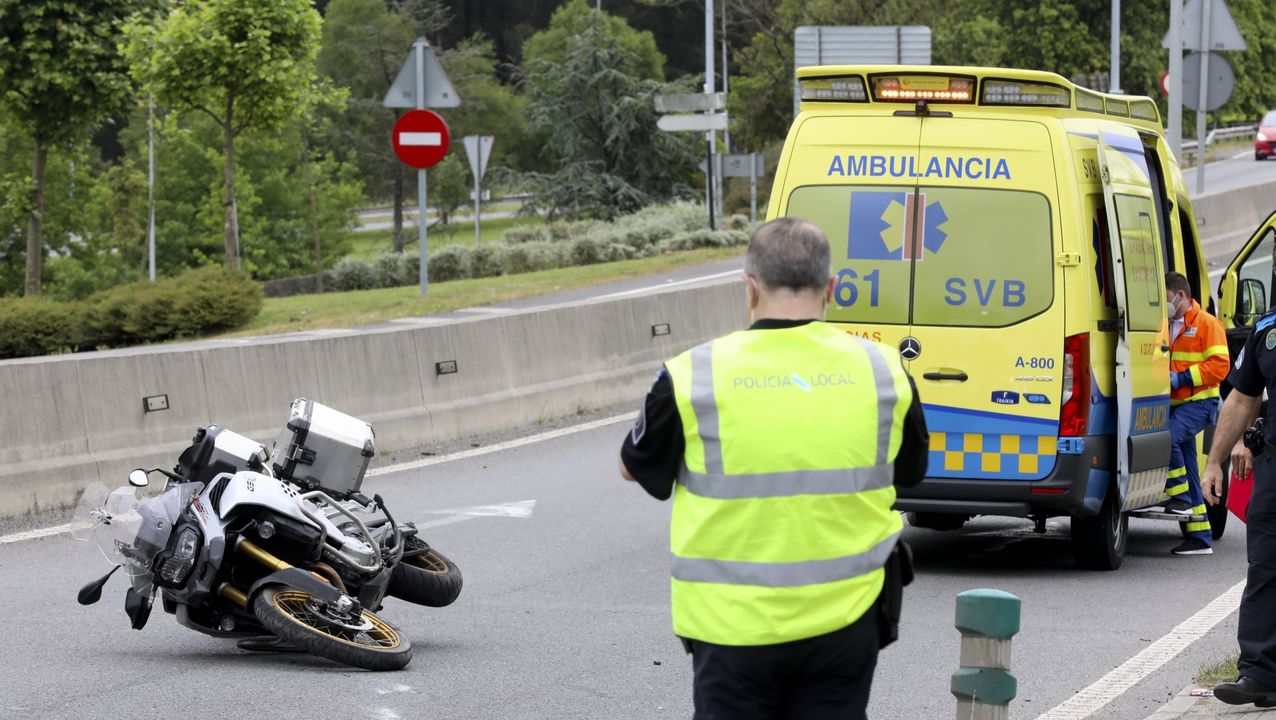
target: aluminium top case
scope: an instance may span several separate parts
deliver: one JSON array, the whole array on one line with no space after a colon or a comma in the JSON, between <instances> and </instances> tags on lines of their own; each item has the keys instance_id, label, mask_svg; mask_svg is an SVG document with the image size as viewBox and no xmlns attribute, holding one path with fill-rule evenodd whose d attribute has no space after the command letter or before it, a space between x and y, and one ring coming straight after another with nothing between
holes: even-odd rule
<instances>
[{"instance_id":1,"label":"aluminium top case","mask_svg":"<svg viewBox=\"0 0 1276 720\"><path fill-rule=\"evenodd\" d=\"M277 476L312 490L320 489L333 496L346 498L359 491L368 465L375 453L374 434L370 424L314 401L299 397L292 402L289 419L276 444L271 462Z\"/></svg>"}]
</instances>

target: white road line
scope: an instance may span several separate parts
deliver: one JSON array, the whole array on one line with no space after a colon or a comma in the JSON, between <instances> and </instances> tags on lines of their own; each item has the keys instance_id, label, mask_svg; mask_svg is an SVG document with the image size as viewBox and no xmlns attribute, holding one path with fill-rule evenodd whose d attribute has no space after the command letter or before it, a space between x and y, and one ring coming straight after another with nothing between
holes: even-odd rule
<instances>
[{"instance_id":1,"label":"white road line","mask_svg":"<svg viewBox=\"0 0 1276 720\"><path fill-rule=\"evenodd\" d=\"M68 532L84 525L78 521L61 525L13 534L0 536L0 545L19 542L41 538Z\"/></svg>"},{"instance_id":2,"label":"white road line","mask_svg":"<svg viewBox=\"0 0 1276 720\"><path fill-rule=\"evenodd\" d=\"M638 417L636 412L617 415L500 443L493 445L374 469L367 472L366 477L373 477L408 471L443 463L485 455L554 439L634 420ZM7 535L0 535L0 545L48 537L70 531L80 526L79 521L56 526ZM449 524L479 517L479 515L457 515L417 526L423 528Z\"/></svg>"},{"instance_id":3,"label":"white road line","mask_svg":"<svg viewBox=\"0 0 1276 720\"><path fill-rule=\"evenodd\" d=\"M599 296L595 299L606 299L644 293L659 290L691 283L705 281L733 275L738 275L742 272L739 268L710 275L703 276L677 281L668 282L663 284L622 291Z\"/></svg>"},{"instance_id":4,"label":"white road line","mask_svg":"<svg viewBox=\"0 0 1276 720\"><path fill-rule=\"evenodd\" d=\"M1210 630L1238 608L1246 581L1241 581L1220 595L1187 620L1073 697L1039 716L1036 720L1083 720L1093 717L1099 710L1157 670Z\"/></svg>"}]
</instances>

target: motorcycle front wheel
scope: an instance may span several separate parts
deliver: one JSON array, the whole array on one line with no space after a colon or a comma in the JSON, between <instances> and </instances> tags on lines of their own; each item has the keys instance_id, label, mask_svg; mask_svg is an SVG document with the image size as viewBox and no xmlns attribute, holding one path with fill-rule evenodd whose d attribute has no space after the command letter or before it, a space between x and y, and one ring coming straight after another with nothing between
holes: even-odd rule
<instances>
[{"instance_id":1,"label":"motorcycle front wheel","mask_svg":"<svg viewBox=\"0 0 1276 720\"><path fill-rule=\"evenodd\" d=\"M389 595L413 603L431 607L444 607L455 601L461 592L463 581L461 571L451 560L418 538L410 536L407 540L404 556L394 569L387 590Z\"/></svg>"},{"instance_id":2,"label":"motorcycle front wheel","mask_svg":"<svg viewBox=\"0 0 1276 720\"><path fill-rule=\"evenodd\" d=\"M340 614L316 601L307 593L280 585L264 587L253 599L252 608L256 617L271 632L308 653L347 665L375 671L400 670L410 662L412 655L411 642L395 628L366 610L358 614Z\"/></svg>"}]
</instances>

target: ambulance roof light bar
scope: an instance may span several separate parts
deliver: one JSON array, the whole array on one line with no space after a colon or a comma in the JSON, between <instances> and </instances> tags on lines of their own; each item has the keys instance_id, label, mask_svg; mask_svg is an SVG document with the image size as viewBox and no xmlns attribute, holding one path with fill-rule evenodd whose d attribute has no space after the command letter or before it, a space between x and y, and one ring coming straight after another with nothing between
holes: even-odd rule
<instances>
[{"instance_id":1,"label":"ambulance roof light bar","mask_svg":"<svg viewBox=\"0 0 1276 720\"><path fill-rule=\"evenodd\" d=\"M911 73L907 74L891 74L871 75L870 80L873 90L873 99L877 102L896 102L915 103L919 101L930 103L969 104L974 102L975 79L971 77L940 74Z\"/></svg>"}]
</instances>

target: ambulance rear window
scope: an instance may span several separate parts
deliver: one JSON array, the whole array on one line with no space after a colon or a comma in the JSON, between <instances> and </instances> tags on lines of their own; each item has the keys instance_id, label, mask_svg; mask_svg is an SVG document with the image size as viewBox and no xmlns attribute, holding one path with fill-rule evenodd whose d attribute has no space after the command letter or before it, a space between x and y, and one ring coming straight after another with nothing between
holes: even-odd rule
<instances>
[{"instance_id":1,"label":"ambulance rear window","mask_svg":"<svg viewBox=\"0 0 1276 720\"><path fill-rule=\"evenodd\" d=\"M1023 191L920 186L918 192L924 213L917 221L925 231L928 251L915 262L913 325L996 327L1011 325L1043 312L1053 301L1053 253L1049 201L1041 194Z\"/></svg>"},{"instance_id":2,"label":"ambulance rear window","mask_svg":"<svg viewBox=\"0 0 1276 720\"><path fill-rule=\"evenodd\" d=\"M830 240L835 290L827 319L837 322L993 327L1007 326L1036 315L1049 307L1053 299L1053 256L1049 201L1034 192L980 188L855 186L808 186L795 189L789 199L787 215L809 220L823 230Z\"/></svg>"}]
</instances>

